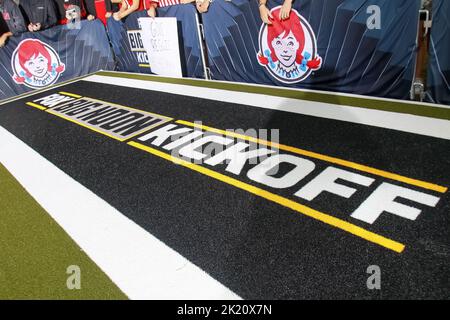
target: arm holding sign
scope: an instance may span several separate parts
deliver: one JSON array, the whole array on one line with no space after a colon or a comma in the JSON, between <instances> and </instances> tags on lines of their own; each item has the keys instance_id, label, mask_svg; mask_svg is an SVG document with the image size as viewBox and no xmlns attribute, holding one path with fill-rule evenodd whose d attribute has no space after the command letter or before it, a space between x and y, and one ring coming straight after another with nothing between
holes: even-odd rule
<instances>
[{"instance_id":1,"label":"arm holding sign","mask_svg":"<svg viewBox=\"0 0 450 320\"><path fill-rule=\"evenodd\" d=\"M158 0L143 0L145 1L144 4L145 4L144 6L147 11L148 16L151 17L156 17L156 9L158 6Z\"/></svg>"},{"instance_id":2,"label":"arm holding sign","mask_svg":"<svg viewBox=\"0 0 450 320\"><path fill-rule=\"evenodd\" d=\"M270 14L270 10L267 6L267 0L259 0L259 8L261 19L264 23L268 24L272 24L273 17L271 13ZM282 6L278 17L280 21L285 20L289 18L292 7L293 0L285 0Z\"/></svg>"},{"instance_id":3,"label":"arm holding sign","mask_svg":"<svg viewBox=\"0 0 450 320\"><path fill-rule=\"evenodd\" d=\"M265 23L270 25L271 23L272 25L271 19L273 19L272 14L271 16L270 10L266 7L267 0L259 0L259 9L261 20Z\"/></svg>"},{"instance_id":4,"label":"arm holding sign","mask_svg":"<svg viewBox=\"0 0 450 320\"><path fill-rule=\"evenodd\" d=\"M285 20L289 18L292 7L292 1L294 0L285 0L282 6L279 17L280 20Z\"/></svg>"},{"instance_id":5,"label":"arm holding sign","mask_svg":"<svg viewBox=\"0 0 450 320\"><path fill-rule=\"evenodd\" d=\"M197 0L151 0L150 7L148 11L148 15L151 17L155 17L156 15L156 8L159 7L166 7L174 5L185 4L189 4L194 2ZM143 0L146 1L150 1L148 0Z\"/></svg>"},{"instance_id":6,"label":"arm holding sign","mask_svg":"<svg viewBox=\"0 0 450 320\"><path fill-rule=\"evenodd\" d=\"M139 0L122 0L120 4L120 9L117 13L116 11L113 15L113 18L118 21L126 17L130 14L136 11L139 7ZM116 1L112 1L113 3Z\"/></svg>"}]
</instances>

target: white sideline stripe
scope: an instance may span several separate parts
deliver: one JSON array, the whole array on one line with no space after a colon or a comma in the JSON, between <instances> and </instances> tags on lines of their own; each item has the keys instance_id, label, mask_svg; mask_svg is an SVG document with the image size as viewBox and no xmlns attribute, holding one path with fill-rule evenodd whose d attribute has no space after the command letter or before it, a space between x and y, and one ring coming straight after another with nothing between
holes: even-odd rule
<instances>
[{"instance_id":1,"label":"white sideline stripe","mask_svg":"<svg viewBox=\"0 0 450 320\"><path fill-rule=\"evenodd\" d=\"M31 96L45 92L62 86L68 85L72 83L76 82L85 77L89 76L90 75L87 75L83 76L77 77L67 81L62 82L57 84L51 85L43 89L37 89L27 92L18 95L12 98L5 98L7 99L0 100L0 105L8 104L8 103ZM90 73L93 74L95 73Z\"/></svg>"},{"instance_id":2,"label":"white sideline stripe","mask_svg":"<svg viewBox=\"0 0 450 320\"><path fill-rule=\"evenodd\" d=\"M96 75L92 75L81 80L90 82L110 84L119 86L130 87L147 90L151 90L227 102L247 105L255 107L282 111L361 124L406 132L440 138L446 139L450 140L450 121L426 117L407 114L332 104L312 101L301 100L258 94L207 88L184 85L163 83L154 81L149 81Z\"/></svg>"},{"instance_id":3,"label":"white sideline stripe","mask_svg":"<svg viewBox=\"0 0 450 320\"><path fill-rule=\"evenodd\" d=\"M325 90L321 90L304 88L294 88L272 85L260 84L254 83L250 83L235 81L230 82L225 80L209 80L198 78L181 78L184 79L188 79L189 81L193 81L201 83L210 82L228 84L235 84L244 86L249 87L272 88L278 89L283 91L300 92L308 92L320 94L324 94L341 97L351 97L355 98L379 101L383 102L383 101L400 103L401 104L410 104L422 106L428 106L433 107L446 108L450 109L450 105L439 104L437 103L422 102L411 100L402 100L390 98L386 98L374 96L370 96L358 94L341 92ZM105 72L118 74L119 75L136 75L136 73L123 71L116 71L100 70L99 72L105 71ZM157 79L162 77L155 74L141 74L148 78L155 78L155 80L147 79L150 81L158 81ZM166 78L180 79L179 77L163 76ZM96 74L96 72L92 74Z\"/></svg>"},{"instance_id":4,"label":"white sideline stripe","mask_svg":"<svg viewBox=\"0 0 450 320\"><path fill-rule=\"evenodd\" d=\"M86 253L130 299L241 299L238 296L193 264L126 217L92 192L70 177L9 132L0 126L0 161L15 177L19 182Z\"/></svg>"}]
</instances>

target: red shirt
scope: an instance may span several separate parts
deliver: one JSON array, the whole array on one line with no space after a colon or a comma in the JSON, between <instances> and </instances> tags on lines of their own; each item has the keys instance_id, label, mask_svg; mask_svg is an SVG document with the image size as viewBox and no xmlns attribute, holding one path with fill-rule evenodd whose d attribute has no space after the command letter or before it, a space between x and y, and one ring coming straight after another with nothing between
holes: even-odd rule
<instances>
[{"instance_id":1,"label":"red shirt","mask_svg":"<svg viewBox=\"0 0 450 320\"><path fill-rule=\"evenodd\" d=\"M160 7L164 7L173 5L177 5L180 4L180 0L158 0L160 1L156 0L158 1L158 6Z\"/></svg>"},{"instance_id":2,"label":"red shirt","mask_svg":"<svg viewBox=\"0 0 450 320\"><path fill-rule=\"evenodd\" d=\"M133 5L134 1L139 1L139 6L137 10L138 11L147 10L150 8L151 4L155 4L158 7L164 7L173 5L177 5L181 3L180 0L124 0L130 8ZM119 7L121 7L121 4L119 4Z\"/></svg>"},{"instance_id":3,"label":"red shirt","mask_svg":"<svg viewBox=\"0 0 450 320\"><path fill-rule=\"evenodd\" d=\"M158 5L159 7L163 7L180 4L180 0L124 0L130 7L133 3L133 1L139 1L139 7L137 11L145 10L149 9L151 4L154 3Z\"/></svg>"},{"instance_id":4,"label":"red shirt","mask_svg":"<svg viewBox=\"0 0 450 320\"><path fill-rule=\"evenodd\" d=\"M106 7L105 0L95 0L96 17L102 21L105 26L106 24L106 22L107 20L105 16L107 12Z\"/></svg>"},{"instance_id":5,"label":"red shirt","mask_svg":"<svg viewBox=\"0 0 450 320\"><path fill-rule=\"evenodd\" d=\"M139 6L137 10L137 11L141 11L145 9L144 2L148 2L145 0L125 0L125 1L128 5L130 7L133 5L134 1L139 1Z\"/></svg>"}]
</instances>

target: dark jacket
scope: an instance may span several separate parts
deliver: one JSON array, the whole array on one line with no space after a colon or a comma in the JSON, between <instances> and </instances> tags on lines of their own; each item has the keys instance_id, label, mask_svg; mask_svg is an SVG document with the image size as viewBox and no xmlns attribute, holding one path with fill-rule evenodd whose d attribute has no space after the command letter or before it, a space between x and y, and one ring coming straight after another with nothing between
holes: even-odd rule
<instances>
[{"instance_id":1,"label":"dark jacket","mask_svg":"<svg viewBox=\"0 0 450 320\"><path fill-rule=\"evenodd\" d=\"M5 20L4 20L2 15L0 13L0 37L5 33L9 32L9 30L8 25L7 25Z\"/></svg>"},{"instance_id":2,"label":"dark jacket","mask_svg":"<svg viewBox=\"0 0 450 320\"><path fill-rule=\"evenodd\" d=\"M85 0L86 7L89 15L90 14L91 14L102 21L106 26L107 22L107 18L105 16L109 11L110 13L119 11L119 7L117 4L113 4L110 0Z\"/></svg>"},{"instance_id":3,"label":"dark jacket","mask_svg":"<svg viewBox=\"0 0 450 320\"><path fill-rule=\"evenodd\" d=\"M29 22L34 24L41 23L41 30L54 26L57 22L57 15L56 10L54 4L52 0L21 0L20 3L21 8L23 8Z\"/></svg>"},{"instance_id":4,"label":"dark jacket","mask_svg":"<svg viewBox=\"0 0 450 320\"><path fill-rule=\"evenodd\" d=\"M19 7L11 0L0 0L0 11L1 15L9 30L11 32L15 35L27 31L27 24L21 11Z\"/></svg>"},{"instance_id":5,"label":"dark jacket","mask_svg":"<svg viewBox=\"0 0 450 320\"><path fill-rule=\"evenodd\" d=\"M118 12L119 10L120 9L118 4L114 3L113 3L109 0L105 0L106 10L108 12Z\"/></svg>"},{"instance_id":6,"label":"dark jacket","mask_svg":"<svg viewBox=\"0 0 450 320\"><path fill-rule=\"evenodd\" d=\"M56 4L58 13L58 19L61 20L65 18L65 12L68 5L75 5L79 7L81 11L85 11L86 16L91 15L97 17L96 7L95 0L54 0ZM107 12L118 11L118 6L117 4L112 4L110 0L104 0L105 6ZM112 9L117 7L115 10Z\"/></svg>"},{"instance_id":7,"label":"dark jacket","mask_svg":"<svg viewBox=\"0 0 450 320\"><path fill-rule=\"evenodd\" d=\"M9 28L4 19L3 20L3 16L4 15L0 14L0 37L5 33L9 32Z\"/></svg>"},{"instance_id":8,"label":"dark jacket","mask_svg":"<svg viewBox=\"0 0 450 320\"><path fill-rule=\"evenodd\" d=\"M96 11L96 2L103 2L100 0L84 0L84 1L86 8L87 13L92 15L98 17L98 15ZM106 12L116 12L120 10L119 5L111 2L111 0L103 0L105 9L106 9Z\"/></svg>"}]
</instances>

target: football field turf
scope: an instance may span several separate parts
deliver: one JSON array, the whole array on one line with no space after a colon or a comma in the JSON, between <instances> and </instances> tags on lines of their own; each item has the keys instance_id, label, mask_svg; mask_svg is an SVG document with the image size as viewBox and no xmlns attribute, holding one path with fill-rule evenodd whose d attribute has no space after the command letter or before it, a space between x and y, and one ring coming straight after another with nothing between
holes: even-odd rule
<instances>
[{"instance_id":1,"label":"football field turf","mask_svg":"<svg viewBox=\"0 0 450 320\"><path fill-rule=\"evenodd\" d=\"M101 72L80 80L8 101L0 106L0 161L18 182L3 168L1 172L1 228L0 297L111 298L222 298L232 299L391 298L448 298L450 291L449 271L450 251L450 201L448 191L450 184L450 111L448 107L338 94L195 80L186 80L108 72ZM82 290L67 290L68 265L79 265L81 272ZM381 290L369 290L367 268L376 265L381 271Z\"/></svg>"},{"instance_id":2,"label":"football field turf","mask_svg":"<svg viewBox=\"0 0 450 320\"><path fill-rule=\"evenodd\" d=\"M46 299L122 299L126 297L98 267L27 192L9 173L4 167L0 164L0 240L2 249L0 253L0 299L31 299L35 298ZM68 290L66 282L68 277L67 268L73 265L78 265L83 271L83 283L82 290Z\"/></svg>"}]
</instances>

